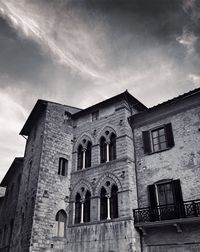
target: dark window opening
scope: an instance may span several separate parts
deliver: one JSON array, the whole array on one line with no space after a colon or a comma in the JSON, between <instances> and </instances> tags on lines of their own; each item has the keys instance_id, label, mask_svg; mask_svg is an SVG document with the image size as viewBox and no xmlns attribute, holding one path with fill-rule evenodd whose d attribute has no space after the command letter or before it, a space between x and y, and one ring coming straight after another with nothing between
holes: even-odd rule
<instances>
[{"instance_id":1,"label":"dark window opening","mask_svg":"<svg viewBox=\"0 0 200 252\"><path fill-rule=\"evenodd\" d=\"M110 205L111 215L111 219L116 218L118 218L118 189L116 185L113 185L111 191Z\"/></svg>"},{"instance_id":2,"label":"dark window opening","mask_svg":"<svg viewBox=\"0 0 200 252\"><path fill-rule=\"evenodd\" d=\"M79 193L77 193L75 200L75 224L80 223L81 221L81 197Z\"/></svg>"},{"instance_id":3,"label":"dark window opening","mask_svg":"<svg viewBox=\"0 0 200 252\"><path fill-rule=\"evenodd\" d=\"M68 174L68 160L64 158L59 158L59 165L58 174L63 176L67 176Z\"/></svg>"},{"instance_id":4,"label":"dark window opening","mask_svg":"<svg viewBox=\"0 0 200 252\"><path fill-rule=\"evenodd\" d=\"M85 152L85 168L91 167L91 158L92 144L91 142L88 142L86 151Z\"/></svg>"},{"instance_id":5,"label":"dark window opening","mask_svg":"<svg viewBox=\"0 0 200 252\"><path fill-rule=\"evenodd\" d=\"M101 163L105 163L107 160L107 146L105 137L101 137L100 142L100 161Z\"/></svg>"},{"instance_id":6,"label":"dark window opening","mask_svg":"<svg viewBox=\"0 0 200 252\"><path fill-rule=\"evenodd\" d=\"M87 191L85 196L84 209L83 221L86 222L90 222L90 201L91 195L89 191Z\"/></svg>"},{"instance_id":7,"label":"dark window opening","mask_svg":"<svg viewBox=\"0 0 200 252\"><path fill-rule=\"evenodd\" d=\"M82 145L79 145L78 150L78 161L77 170L81 170L83 167L83 149Z\"/></svg>"},{"instance_id":8,"label":"dark window opening","mask_svg":"<svg viewBox=\"0 0 200 252\"><path fill-rule=\"evenodd\" d=\"M109 160L111 161L116 159L116 135L113 133L112 133L110 138L109 151Z\"/></svg>"},{"instance_id":9,"label":"dark window opening","mask_svg":"<svg viewBox=\"0 0 200 252\"><path fill-rule=\"evenodd\" d=\"M108 215L107 208L107 199L106 195L107 193L104 187L102 187L100 197L100 219L102 220L106 220Z\"/></svg>"}]
</instances>

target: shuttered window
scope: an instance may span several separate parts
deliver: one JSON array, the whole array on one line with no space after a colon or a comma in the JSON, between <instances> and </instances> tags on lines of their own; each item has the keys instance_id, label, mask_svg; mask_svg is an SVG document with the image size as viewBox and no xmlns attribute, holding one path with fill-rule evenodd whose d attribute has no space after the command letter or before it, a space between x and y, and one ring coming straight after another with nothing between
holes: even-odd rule
<instances>
[{"instance_id":1,"label":"shuttered window","mask_svg":"<svg viewBox=\"0 0 200 252\"><path fill-rule=\"evenodd\" d=\"M182 194L181 186L180 181L178 178L177 180L165 181L153 184L148 186L149 198L150 207L153 208L157 207L158 205L177 204L182 204L183 201Z\"/></svg>"},{"instance_id":2,"label":"shuttered window","mask_svg":"<svg viewBox=\"0 0 200 252\"><path fill-rule=\"evenodd\" d=\"M143 137L144 153L148 154L165 150L173 147L174 145L174 140L172 128L171 122L162 126L161 127L146 131L142 132Z\"/></svg>"}]
</instances>

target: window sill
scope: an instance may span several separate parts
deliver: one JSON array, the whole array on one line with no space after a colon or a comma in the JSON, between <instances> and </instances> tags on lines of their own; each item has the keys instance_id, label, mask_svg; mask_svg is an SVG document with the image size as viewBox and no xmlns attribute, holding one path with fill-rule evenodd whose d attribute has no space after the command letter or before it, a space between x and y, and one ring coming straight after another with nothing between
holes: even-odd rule
<instances>
[{"instance_id":1,"label":"window sill","mask_svg":"<svg viewBox=\"0 0 200 252\"><path fill-rule=\"evenodd\" d=\"M52 239L55 241L63 241L67 238L65 237L53 236Z\"/></svg>"},{"instance_id":2,"label":"window sill","mask_svg":"<svg viewBox=\"0 0 200 252\"><path fill-rule=\"evenodd\" d=\"M172 149L174 147L169 147L167 148L162 150L156 151L151 152L146 155L151 155L163 152L167 151Z\"/></svg>"},{"instance_id":3,"label":"window sill","mask_svg":"<svg viewBox=\"0 0 200 252\"><path fill-rule=\"evenodd\" d=\"M85 226L100 224L104 224L116 222L131 220L133 220L133 218L131 217L120 217L118 218L117 218L109 220L98 220L85 223L82 223L72 224L67 227L72 228L78 227Z\"/></svg>"},{"instance_id":4,"label":"window sill","mask_svg":"<svg viewBox=\"0 0 200 252\"><path fill-rule=\"evenodd\" d=\"M130 160L130 158L126 156L126 157L121 158L110 161L109 162L96 164L90 167L79 170L74 171L70 174L76 174L84 172L89 170L94 169L98 167L99 168L103 167L110 166L118 162L126 161L128 160L132 161L134 160Z\"/></svg>"}]
</instances>

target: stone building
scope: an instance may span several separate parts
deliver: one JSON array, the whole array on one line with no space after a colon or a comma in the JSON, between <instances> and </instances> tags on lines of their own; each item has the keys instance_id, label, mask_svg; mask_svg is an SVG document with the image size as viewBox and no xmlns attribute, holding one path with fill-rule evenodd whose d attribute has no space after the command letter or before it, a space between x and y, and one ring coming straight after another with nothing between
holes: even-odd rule
<instances>
[{"instance_id":1,"label":"stone building","mask_svg":"<svg viewBox=\"0 0 200 252\"><path fill-rule=\"evenodd\" d=\"M6 193L0 196L0 251L24 252L28 251L83 252L99 252L182 251L200 251L200 184L199 180L200 156L200 88L190 92L149 109L131 95L127 91L83 110L68 106L42 100L38 100L20 133L27 139L24 157L15 159L0 185L2 189L6 187Z\"/></svg>"}]
</instances>

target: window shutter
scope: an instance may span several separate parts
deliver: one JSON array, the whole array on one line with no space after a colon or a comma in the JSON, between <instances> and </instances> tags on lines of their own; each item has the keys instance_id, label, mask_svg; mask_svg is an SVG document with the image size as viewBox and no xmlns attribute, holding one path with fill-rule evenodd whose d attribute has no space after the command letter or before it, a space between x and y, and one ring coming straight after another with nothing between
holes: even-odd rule
<instances>
[{"instance_id":1,"label":"window shutter","mask_svg":"<svg viewBox=\"0 0 200 252\"><path fill-rule=\"evenodd\" d=\"M172 182L174 197L175 204L182 204L183 202L182 192L181 187L180 181L178 178L177 180L173 180Z\"/></svg>"},{"instance_id":2,"label":"window shutter","mask_svg":"<svg viewBox=\"0 0 200 252\"><path fill-rule=\"evenodd\" d=\"M154 185L150 185L148 186L149 198L150 204L150 208L153 209L157 207L156 190L155 185L153 184Z\"/></svg>"},{"instance_id":3,"label":"window shutter","mask_svg":"<svg viewBox=\"0 0 200 252\"><path fill-rule=\"evenodd\" d=\"M150 135L149 131L144 131L143 133L142 131L143 138L144 152L145 153L151 153L151 146L150 139Z\"/></svg>"},{"instance_id":4,"label":"window shutter","mask_svg":"<svg viewBox=\"0 0 200 252\"><path fill-rule=\"evenodd\" d=\"M58 174L61 175L61 158L59 158L59 163Z\"/></svg>"},{"instance_id":5,"label":"window shutter","mask_svg":"<svg viewBox=\"0 0 200 252\"><path fill-rule=\"evenodd\" d=\"M166 123L165 128L167 142L167 147L171 147L170 148L174 146L175 144L174 143L174 139L173 134L172 127L171 123L167 124Z\"/></svg>"}]
</instances>

